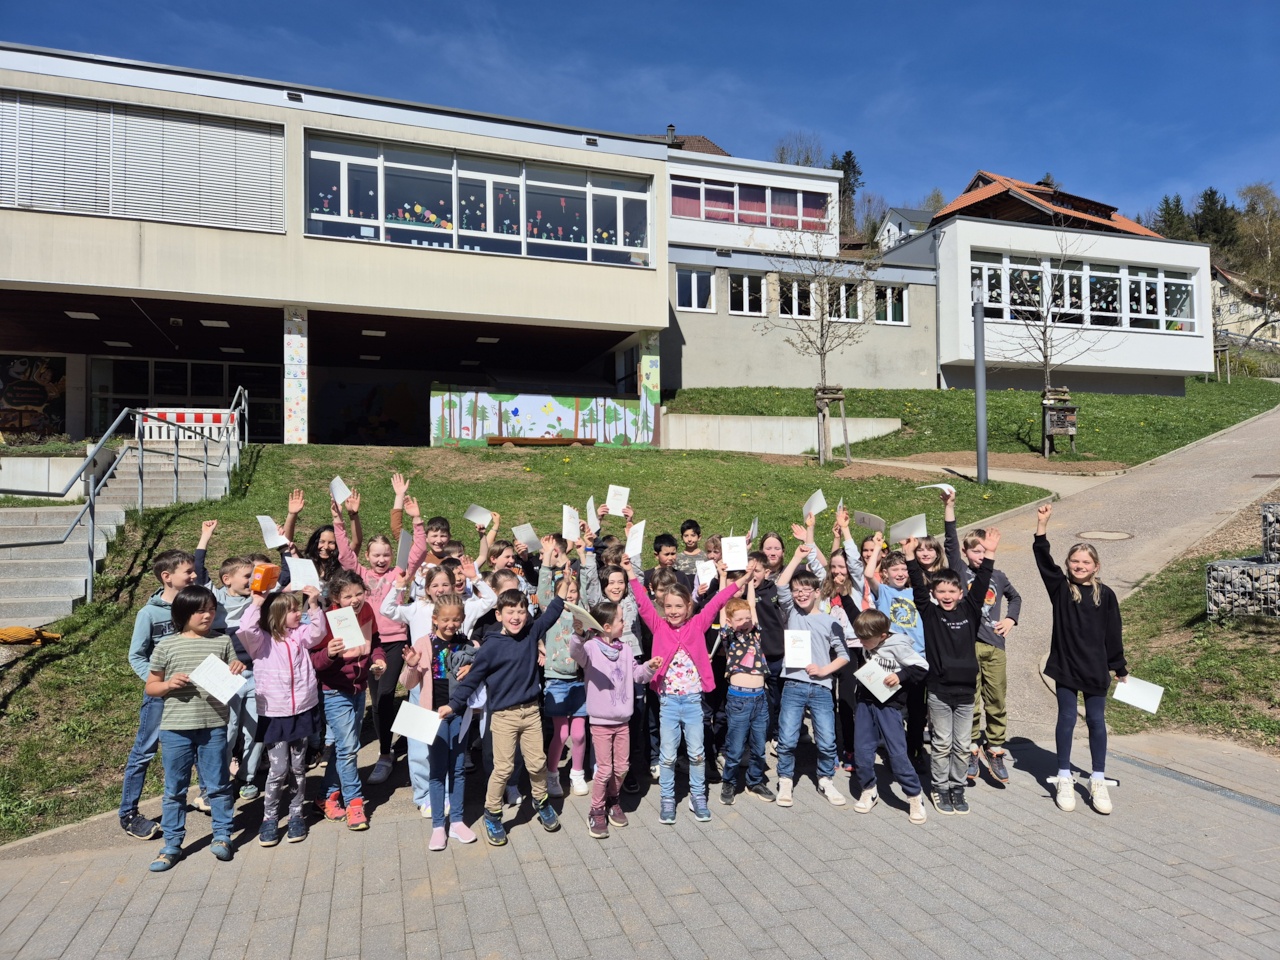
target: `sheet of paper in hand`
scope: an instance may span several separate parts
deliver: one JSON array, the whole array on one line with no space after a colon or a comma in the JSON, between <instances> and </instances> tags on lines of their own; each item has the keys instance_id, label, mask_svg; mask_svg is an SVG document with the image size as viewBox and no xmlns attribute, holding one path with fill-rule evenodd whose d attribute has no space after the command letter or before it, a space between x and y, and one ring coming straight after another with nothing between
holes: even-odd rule
<instances>
[{"instance_id":1,"label":"sheet of paper in hand","mask_svg":"<svg viewBox=\"0 0 1280 960\"><path fill-rule=\"evenodd\" d=\"M817 516L827 509L827 502L822 490L820 488L807 500L803 508L802 517L806 518L810 515Z\"/></svg>"},{"instance_id":2,"label":"sheet of paper in hand","mask_svg":"<svg viewBox=\"0 0 1280 960\"><path fill-rule=\"evenodd\" d=\"M407 572L416 573L416 571L407 571L413 540L412 534L407 530L402 529L399 538L397 554L397 567L402 570Z\"/></svg>"},{"instance_id":3,"label":"sheet of paper in hand","mask_svg":"<svg viewBox=\"0 0 1280 960\"><path fill-rule=\"evenodd\" d=\"M406 701L402 701L392 726L392 732L422 743L430 744L436 740L441 723L439 715L435 712Z\"/></svg>"},{"instance_id":4,"label":"sheet of paper in hand","mask_svg":"<svg viewBox=\"0 0 1280 960\"><path fill-rule=\"evenodd\" d=\"M722 559L728 571L745 571L748 563L747 537L730 537L722 538Z\"/></svg>"},{"instance_id":5,"label":"sheet of paper in hand","mask_svg":"<svg viewBox=\"0 0 1280 960\"><path fill-rule=\"evenodd\" d=\"M225 705L242 690L246 683L244 677L230 673L229 665L211 653L189 676L195 685Z\"/></svg>"},{"instance_id":6,"label":"sheet of paper in hand","mask_svg":"<svg viewBox=\"0 0 1280 960\"><path fill-rule=\"evenodd\" d=\"M598 533L602 527L599 518L593 495L588 498L586 510L587 514L586 518L588 526L593 534Z\"/></svg>"},{"instance_id":7,"label":"sheet of paper in hand","mask_svg":"<svg viewBox=\"0 0 1280 960\"><path fill-rule=\"evenodd\" d=\"M634 523L627 537L625 549L626 555L633 558L643 556L646 521L641 521ZM637 576L641 576L641 571L635 570Z\"/></svg>"},{"instance_id":8,"label":"sheet of paper in hand","mask_svg":"<svg viewBox=\"0 0 1280 960\"><path fill-rule=\"evenodd\" d=\"M1126 682L1116 682L1113 697L1117 700L1153 714L1157 713L1164 691L1164 687L1129 675Z\"/></svg>"},{"instance_id":9,"label":"sheet of paper in hand","mask_svg":"<svg viewBox=\"0 0 1280 960\"><path fill-rule=\"evenodd\" d=\"M562 505L562 537L571 544L581 538L580 517L576 509L568 505Z\"/></svg>"},{"instance_id":10,"label":"sheet of paper in hand","mask_svg":"<svg viewBox=\"0 0 1280 960\"><path fill-rule=\"evenodd\" d=\"M898 691L899 687L889 687L884 684L884 679L889 673L873 657L853 674L873 695L883 702Z\"/></svg>"},{"instance_id":11,"label":"sheet of paper in hand","mask_svg":"<svg viewBox=\"0 0 1280 960\"><path fill-rule=\"evenodd\" d=\"M318 590L323 589L317 568L312 560L306 558L286 557L286 562L290 575L290 587L298 592L308 585Z\"/></svg>"},{"instance_id":12,"label":"sheet of paper in hand","mask_svg":"<svg viewBox=\"0 0 1280 960\"><path fill-rule=\"evenodd\" d=\"M343 641L345 649L354 649L362 646L367 642L363 631L360 626L357 615L353 609L347 607L327 611L326 616L333 636Z\"/></svg>"},{"instance_id":13,"label":"sheet of paper in hand","mask_svg":"<svg viewBox=\"0 0 1280 960\"><path fill-rule=\"evenodd\" d=\"M889 543L896 544L907 538L923 538L927 536L927 514L918 514L894 524L890 530L887 538Z\"/></svg>"},{"instance_id":14,"label":"sheet of paper in hand","mask_svg":"<svg viewBox=\"0 0 1280 960\"><path fill-rule=\"evenodd\" d=\"M523 543L532 553L539 553L542 549L540 540L531 524L520 524L512 528L513 535L517 541Z\"/></svg>"},{"instance_id":15,"label":"sheet of paper in hand","mask_svg":"<svg viewBox=\"0 0 1280 960\"><path fill-rule=\"evenodd\" d=\"M875 532L879 532L883 534L887 529L887 525L884 519L876 515L859 511L854 511L853 518L855 524Z\"/></svg>"},{"instance_id":16,"label":"sheet of paper in hand","mask_svg":"<svg viewBox=\"0 0 1280 960\"><path fill-rule=\"evenodd\" d=\"M710 584L715 581L718 575L718 570L715 563L706 559L705 561L697 561L696 566L696 579L698 584Z\"/></svg>"},{"instance_id":17,"label":"sheet of paper in hand","mask_svg":"<svg viewBox=\"0 0 1280 960\"><path fill-rule=\"evenodd\" d=\"M624 508L629 504L630 488L616 485L609 485L605 504L608 508L610 516L622 516Z\"/></svg>"},{"instance_id":18,"label":"sheet of paper in hand","mask_svg":"<svg viewBox=\"0 0 1280 960\"><path fill-rule=\"evenodd\" d=\"M464 513L464 518L473 524L478 526L482 525L487 527L492 519L492 512L476 504L471 504Z\"/></svg>"},{"instance_id":19,"label":"sheet of paper in hand","mask_svg":"<svg viewBox=\"0 0 1280 960\"><path fill-rule=\"evenodd\" d=\"M784 633L784 668L790 670L803 669L812 663L812 647L811 632L807 630L796 630L786 629Z\"/></svg>"},{"instance_id":20,"label":"sheet of paper in hand","mask_svg":"<svg viewBox=\"0 0 1280 960\"><path fill-rule=\"evenodd\" d=\"M260 515L256 518L259 523L265 545L269 549L277 549L288 544L288 540L279 533L275 521L269 516Z\"/></svg>"},{"instance_id":21,"label":"sheet of paper in hand","mask_svg":"<svg viewBox=\"0 0 1280 960\"><path fill-rule=\"evenodd\" d=\"M954 486L946 483L939 483L937 484L933 484L918 486L915 490L921 490L935 488L939 489L945 492L949 495L952 495L956 492Z\"/></svg>"},{"instance_id":22,"label":"sheet of paper in hand","mask_svg":"<svg viewBox=\"0 0 1280 960\"><path fill-rule=\"evenodd\" d=\"M351 495L351 491L343 481L340 476L335 476L332 480L330 486L331 496L340 508L345 502Z\"/></svg>"},{"instance_id":23,"label":"sheet of paper in hand","mask_svg":"<svg viewBox=\"0 0 1280 960\"><path fill-rule=\"evenodd\" d=\"M593 630L601 634L606 632L604 626L597 621L585 607L565 601L564 608L572 614L575 620L579 621L588 629Z\"/></svg>"},{"instance_id":24,"label":"sheet of paper in hand","mask_svg":"<svg viewBox=\"0 0 1280 960\"><path fill-rule=\"evenodd\" d=\"M754 517L746 539L749 543L755 541L758 534L758 517Z\"/></svg>"}]
</instances>

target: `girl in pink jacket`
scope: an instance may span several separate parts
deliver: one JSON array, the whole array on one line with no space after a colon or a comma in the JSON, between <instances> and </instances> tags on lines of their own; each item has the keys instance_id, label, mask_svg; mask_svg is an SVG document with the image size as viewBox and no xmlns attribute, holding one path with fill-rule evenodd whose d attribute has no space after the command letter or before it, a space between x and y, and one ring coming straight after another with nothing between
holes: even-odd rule
<instances>
[{"instance_id":1,"label":"girl in pink jacket","mask_svg":"<svg viewBox=\"0 0 1280 960\"><path fill-rule=\"evenodd\" d=\"M307 587L301 591L268 595L256 592L241 619L238 637L254 662L260 740L267 745L269 768L264 799L264 816L259 839L261 846L275 846L280 840L279 809L285 790L291 787L287 841L296 843L306 838L308 830L303 814L305 765L308 739L318 727L318 693L317 682L309 651L326 640L326 623L318 589ZM304 604L308 607L309 623L301 622Z\"/></svg>"}]
</instances>

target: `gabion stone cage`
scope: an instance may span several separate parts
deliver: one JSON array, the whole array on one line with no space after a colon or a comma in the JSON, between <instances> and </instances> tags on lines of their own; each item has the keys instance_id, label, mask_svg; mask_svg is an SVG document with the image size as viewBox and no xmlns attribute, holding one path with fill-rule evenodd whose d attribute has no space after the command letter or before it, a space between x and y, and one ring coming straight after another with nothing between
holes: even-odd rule
<instances>
[{"instance_id":1,"label":"gabion stone cage","mask_svg":"<svg viewBox=\"0 0 1280 960\"><path fill-rule=\"evenodd\" d=\"M1280 503L1269 503L1261 506L1263 554L1258 557L1218 561L1208 564L1206 570L1206 590L1207 614L1210 620L1220 620L1235 616L1263 616L1280 618Z\"/></svg>"}]
</instances>

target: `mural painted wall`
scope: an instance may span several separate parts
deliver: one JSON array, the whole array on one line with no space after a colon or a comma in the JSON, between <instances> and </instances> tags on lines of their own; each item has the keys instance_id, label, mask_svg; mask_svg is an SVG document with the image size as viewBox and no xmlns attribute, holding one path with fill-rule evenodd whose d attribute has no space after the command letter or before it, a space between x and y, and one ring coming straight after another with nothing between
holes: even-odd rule
<instances>
[{"instance_id":1,"label":"mural painted wall","mask_svg":"<svg viewBox=\"0 0 1280 960\"><path fill-rule=\"evenodd\" d=\"M17 433L54 434L66 432L66 358L23 355L0 355L0 431Z\"/></svg>"},{"instance_id":2,"label":"mural painted wall","mask_svg":"<svg viewBox=\"0 0 1280 960\"><path fill-rule=\"evenodd\" d=\"M642 389L641 399L555 396L530 393L493 393L433 383L431 395L432 445L486 446L488 437L593 439L599 445L648 447L655 443L657 389Z\"/></svg>"}]
</instances>

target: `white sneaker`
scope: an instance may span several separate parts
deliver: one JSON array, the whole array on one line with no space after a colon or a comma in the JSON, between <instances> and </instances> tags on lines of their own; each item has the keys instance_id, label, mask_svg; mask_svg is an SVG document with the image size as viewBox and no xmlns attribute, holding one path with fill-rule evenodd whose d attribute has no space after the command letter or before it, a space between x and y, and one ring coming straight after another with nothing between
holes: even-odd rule
<instances>
[{"instance_id":1,"label":"white sneaker","mask_svg":"<svg viewBox=\"0 0 1280 960\"><path fill-rule=\"evenodd\" d=\"M418 807L421 816L425 819L432 819L432 808L429 802Z\"/></svg>"},{"instance_id":2,"label":"white sneaker","mask_svg":"<svg viewBox=\"0 0 1280 960\"><path fill-rule=\"evenodd\" d=\"M791 807L793 804L793 796L792 794L793 782L790 778L781 778L779 782L776 803L778 807Z\"/></svg>"},{"instance_id":3,"label":"white sneaker","mask_svg":"<svg viewBox=\"0 0 1280 960\"><path fill-rule=\"evenodd\" d=\"M1108 789L1104 780L1091 778L1089 782L1089 788L1091 804L1097 813L1105 815L1110 814L1113 808Z\"/></svg>"},{"instance_id":4,"label":"white sneaker","mask_svg":"<svg viewBox=\"0 0 1280 960\"><path fill-rule=\"evenodd\" d=\"M1056 783L1055 803L1064 812L1074 811L1076 803L1074 777L1062 777L1056 776L1048 778L1050 783Z\"/></svg>"},{"instance_id":5,"label":"white sneaker","mask_svg":"<svg viewBox=\"0 0 1280 960\"><path fill-rule=\"evenodd\" d=\"M650 766L649 771L652 780L656 782L660 779L660 765L655 763Z\"/></svg>"},{"instance_id":6,"label":"white sneaker","mask_svg":"<svg viewBox=\"0 0 1280 960\"><path fill-rule=\"evenodd\" d=\"M508 806L515 807L519 807L523 801L523 797L520 792L518 787L514 785L508 785L505 790L505 801Z\"/></svg>"},{"instance_id":7,"label":"white sneaker","mask_svg":"<svg viewBox=\"0 0 1280 960\"><path fill-rule=\"evenodd\" d=\"M846 798L835 787L830 778L821 778L818 782L818 789L833 806L842 806L846 804Z\"/></svg>"},{"instance_id":8,"label":"white sneaker","mask_svg":"<svg viewBox=\"0 0 1280 960\"><path fill-rule=\"evenodd\" d=\"M570 770L570 787L572 795L577 796L584 796L590 794L590 788L586 780L584 771L578 770Z\"/></svg>"},{"instance_id":9,"label":"white sneaker","mask_svg":"<svg viewBox=\"0 0 1280 960\"><path fill-rule=\"evenodd\" d=\"M853 806L854 811L860 813L869 813L874 806L878 801L878 793L875 787L868 787L862 791L860 796Z\"/></svg>"},{"instance_id":10,"label":"white sneaker","mask_svg":"<svg viewBox=\"0 0 1280 960\"><path fill-rule=\"evenodd\" d=\"M558 771L553 771L548 773L547 780L547 789L548 795L556 798L563 797L564 794Z\"/></svg>"},{"instance_id":11,"label":"white sneaker","mask_svg":"<svg viewBox=\"0 0 1280 960\"><path fill-rule=\"evenodd\" d=\"M923 800L923 794L918 794L908 799L909 803L909 819L912 824L924 824L927 819L927 815Z\"/></svg>"},{"instance_id":12,"label":"white sneaker","mask_svg":"<svg viewBox=\"0 0 1280 960\"><path fill-rule=\"evenodd\" d=\"M392 771L395 760L383 757L379 757L369 777L368 782L373 785L381 784L388 780Z\"/></svg>"}]
</instances>

